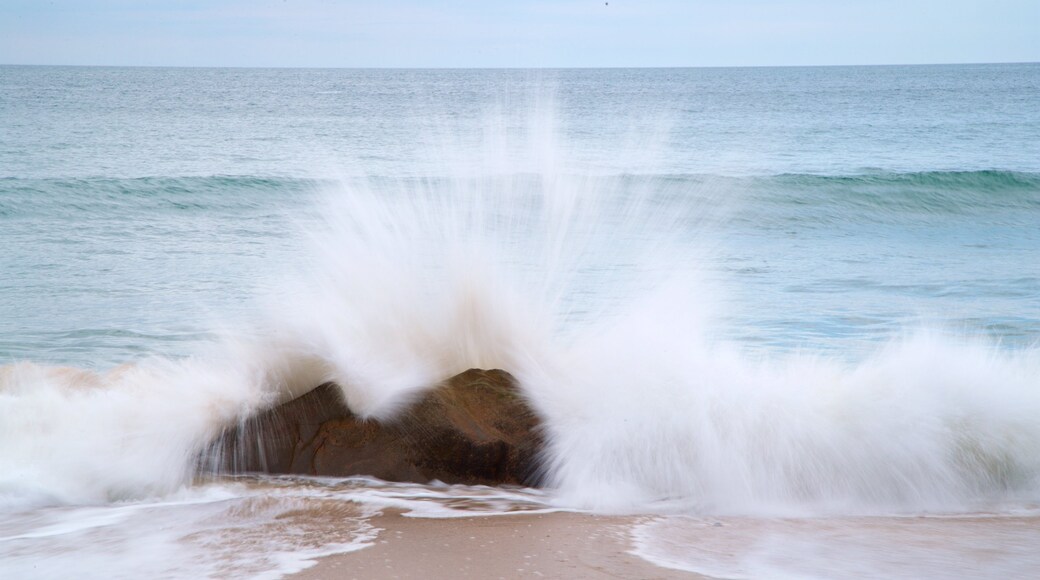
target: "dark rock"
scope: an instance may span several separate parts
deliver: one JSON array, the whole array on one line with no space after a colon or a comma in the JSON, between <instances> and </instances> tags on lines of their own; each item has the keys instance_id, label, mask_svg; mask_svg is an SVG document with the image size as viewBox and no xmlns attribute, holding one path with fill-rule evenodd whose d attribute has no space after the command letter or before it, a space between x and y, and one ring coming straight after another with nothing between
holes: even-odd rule
<instances>
[{"instance_id":1,"label":"dark rock","mask_svg":"<svg viewBox=\"0 0 1040 580\"><path fill-rule=\"evenodd\" d=\"M255 472L333 476L367 475L390 481L428 482L435 479L448 483L537 485L539 481L538 457L542 446L539 422L518 391L514 379L505 371L471 369L442 383L390 421L362 420L349 411L342 401L339 387L327 382L303 396L262 413L229 430L206 454L211 467L221 472Z\"/></svg>"}]
</instances>

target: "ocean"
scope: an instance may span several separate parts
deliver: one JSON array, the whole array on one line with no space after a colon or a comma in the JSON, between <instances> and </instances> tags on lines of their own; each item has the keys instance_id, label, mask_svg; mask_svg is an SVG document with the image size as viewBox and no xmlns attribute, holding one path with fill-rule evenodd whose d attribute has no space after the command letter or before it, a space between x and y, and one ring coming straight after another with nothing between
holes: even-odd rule
<instances>
[{"instance_id":1,"label":"ocean","mask_svg":"<svg viewBox=\"0 0 1040 580\"><path fill-rule=\"evenodd\" d=\"M210 69L0 66L0 577L55 577L72 564L85 577L277 577L304 569L320 556L362 550L380 540L371 516L392 507L426 518L568 511L646 516L632 533L635 553L658 566L721 577L1023 577L1040 564L1040 452L1040 64L680 69L481 70ZM547 430L546 490L393 484L370 480L214 475L199 469L199 455L224 428L332 378L354 412L388 418L413 394L472 366L511 372ZM727 534L705 540L717 523Z\"/></svg>"}]
</instances>

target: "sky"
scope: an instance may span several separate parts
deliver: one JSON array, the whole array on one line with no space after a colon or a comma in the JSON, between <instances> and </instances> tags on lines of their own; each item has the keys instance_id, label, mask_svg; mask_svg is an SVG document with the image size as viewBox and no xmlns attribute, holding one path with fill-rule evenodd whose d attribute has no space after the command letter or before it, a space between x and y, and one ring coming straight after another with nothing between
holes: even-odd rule
<instances>
[{"instance_id":1,"label":"sky","mask_svg":"<svg viewBox=\"0 0 1040 580\"><path fill-rule=\"evenodd\" d=\"M377 1L319 0L0 0L0 64L295 67L627 67L897 64L1040 61L1040 0L608 0L521 1L517 0Z\"/></svg>"}]
</instances>

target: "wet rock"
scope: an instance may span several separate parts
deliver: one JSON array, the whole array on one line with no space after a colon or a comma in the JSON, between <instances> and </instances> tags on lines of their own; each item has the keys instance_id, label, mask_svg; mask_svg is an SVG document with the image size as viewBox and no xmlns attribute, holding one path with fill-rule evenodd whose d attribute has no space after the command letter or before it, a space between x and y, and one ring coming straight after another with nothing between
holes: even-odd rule
<instances>
[{"instance_id":1,"label":"wet rock","mask_svg":"<svg viewBox=\"0 0 1040 580\"><path fill-rule=\"evenodd\" d=\"M436 479L448 483L537 485L539 481L538 457L542 444L538 421L518 391L514 378L504 371L472 369L441 383L391 421L361 420L347 409L335 384L324 384L303 396L264 412L227 432L208 453L210 465L223 472L254 472L332 476L368 475L391 481L426 482Z\"/></svg>"}]
</instances>

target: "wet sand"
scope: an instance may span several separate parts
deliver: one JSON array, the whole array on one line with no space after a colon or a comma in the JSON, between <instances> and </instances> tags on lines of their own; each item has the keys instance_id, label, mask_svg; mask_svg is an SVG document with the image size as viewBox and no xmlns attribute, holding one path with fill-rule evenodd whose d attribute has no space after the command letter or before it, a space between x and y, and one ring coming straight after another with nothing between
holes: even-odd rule
<instances>
[{"instance_id":1,"label":"wet sand","mask_svg":"<svg viewBox=\"0 0 1040 580\"><path fill-rule=\"evenodd\" d=\"M697 575L658 567L630 553L632 546L629 529L646 518L560 513L438 519L404 517L398 513L388 512L369 521L381 530L374 545L356 552L321 558L315 566L289 577L294 580L323 580L357 578L446 579L537 578L643 578L647 579L704 578Z\"/></svg>"}]
</instances>

